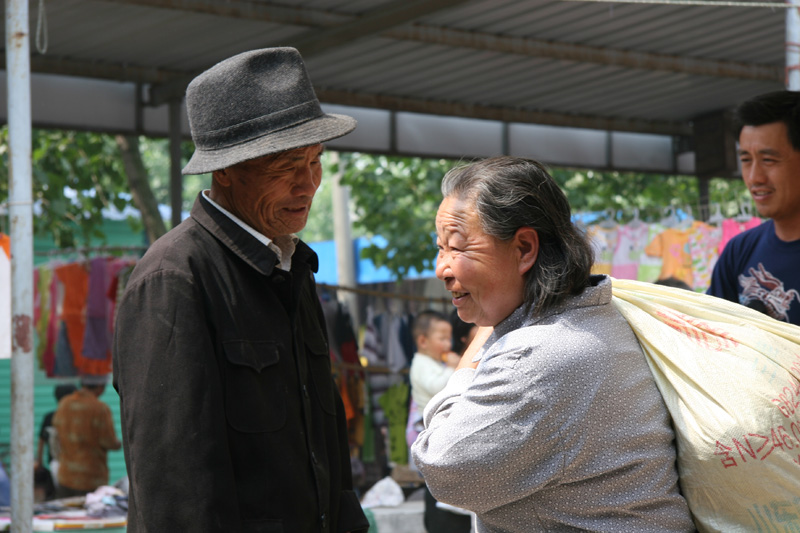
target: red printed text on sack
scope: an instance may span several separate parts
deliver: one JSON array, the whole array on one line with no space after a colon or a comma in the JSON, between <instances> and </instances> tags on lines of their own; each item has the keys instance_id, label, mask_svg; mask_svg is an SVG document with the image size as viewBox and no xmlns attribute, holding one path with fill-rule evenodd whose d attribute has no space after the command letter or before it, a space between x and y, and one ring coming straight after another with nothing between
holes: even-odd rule
<instances>
[{"instance_id":1,"label":"red printed text on sack","mask_svg":"<svg viewBox=\"0 0 800 533\"><path fill-rule=\"evenodd\" d=\"M665 308L654 311L665 324L682 333L690 339L705 348L717 351L736 348L740 344L725 331L711 326L710 324L697 318L686 315L670 309Z\"/></svg>"}]
</instances>

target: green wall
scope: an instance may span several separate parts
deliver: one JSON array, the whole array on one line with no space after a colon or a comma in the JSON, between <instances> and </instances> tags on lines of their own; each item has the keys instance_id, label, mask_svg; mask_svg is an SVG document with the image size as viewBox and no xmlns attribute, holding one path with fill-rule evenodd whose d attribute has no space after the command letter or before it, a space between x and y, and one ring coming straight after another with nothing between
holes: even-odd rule
<instances>
[{"instance_id":1,"label":"green wall","mask_svg":"<svg viewBox=\"0 0 800 533\"><path fill-rule=\"evenodd\" d=\"M38 362L35 362L34 386L33 395L34 399L33 442L34 454L38 440L38 433L44 414L57 408L54 394L55 386L61 383L71 382L78 385L78 378L66 378L49 379L43 369L38 369ZM11 441L11 371L9 359L0 359L0 454L5 461ZM145 242L144 234L132 232L127 220L104 220L102 230L105 234L105 239L93 238L89 246L143 246ZM34 265L38 266L53 261L67 262L87 257L75 254L55 255L47 253L56 249L52 239L47 237L35 237L34 242ZM121 439L119 408L119 396L109 383L100 399L110 407L114 421L117 437ZM108 464L110 472L109 480L112 484L126 474L123 451L108 452ZM10 474L10 460L6 467ZM130 255L142 255L132 251ZM89 258L99 254L89 254Z\"/></svg>"},{"instance_id":2,"label":"green wall","mask_svg":"<svg viewBox=\"0 0 800 533\"><path fill-rule=\"evenodd\" d=\"M67 383L71 382L78 385L78 379L49 379L43 370L36 368L35 372L33 393L34 401L34 429L32 437L34 454L38 440L38 432L43 418L46 413L56 408L56 402L54 394L55 386L61 383ZM11 370L10 359L1 359L0 364L0 445L6 451L11 441ZM110 384L100 399L110 407L117 437L121 439L119 408L119 396ZM110 472L109 481L111 485L126 474L124 458L122 450L108 452L108 464ZM10 464L6 464L7 469L10 474Z\"/></svg>"}]
</instances>

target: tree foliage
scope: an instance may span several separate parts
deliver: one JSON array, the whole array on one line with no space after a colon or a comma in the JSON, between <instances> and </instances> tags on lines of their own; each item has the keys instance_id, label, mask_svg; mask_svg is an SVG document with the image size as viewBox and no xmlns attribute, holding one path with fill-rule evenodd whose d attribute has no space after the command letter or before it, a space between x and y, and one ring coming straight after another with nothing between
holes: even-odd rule
<instances>
[{"instance_id":1,"label":"tree foliage","mask_svg":"<svg viewBox=\"0 0 800 533\"><path fill-rule=\"evenodd\" d=\"M399 281L407 276L411 268L421 271L434 266L436 252L434 218L441 199L440 184L445 172L458 163L449 160L377 156L362 154L343 154L345 169L342 183L350 186L356 217L353 225L368 236L382 236L388 241L388 245L373 244L362 251L362 257L371 259L377 267L386 266ZM569 199L573 213L601 213L611 210L617 221L623 223L631 219L636 209L644 221L656 221L662 216L666 207L678 208L700 219L698 181L695 177L627 172L602 172L551 167L550 172ZM709 186L710 204L720 204L722 215L731 216L738 212L740 204L749 202L749 196L741 180L712 179Z\"/></svg>"},{"instance_id":2,"label":"tree foliage","mask_svg":"<svg viewBox=\"0 0 800 533\"><path fill-rule=\"evenodd\" d=\"M433 267L435 258L434 217L441 199L440 186L441 180L447 170L453 166L453 162L441 159L432 160L419 158L375 156L360 154L342 154L343 174L341 184L351 186L351 196L354 202L356 219L353 224L369 237L380 236L387 240L386 246L374 243L362 250L362 257L372 260L376 267L386 266L398 279L404 278L412 268L419 272Z\"/></svg>"},{"instance_id":3,"label":"tree foliage","mask_svg":"<svg viewBox=\"0 0 800 533\"><path fill-rule=\"evenodd\" d=\"M373 261L376 267L387 267L399 281L413 270L419 272L434 267L436 253L434 218L441 199L440 184L445 172L458 163L452 160L386 156L341 152L342 184L350 187L354 219L353 236L381 237L387 243L377 242L362 250L362 256ZM103 209L112 207L122 211L133 203L119 147L112 136L87 132L33 129L32 142L34 199L36 206L34 228L37 235L51 235L59 247L86 245L91 238L102 240ZM644 221L654 221L662 216L664 207L690 207L696 217L700 217L698 180L694 177L552 168L551 173L567 195L574 213L613 211L618 222L626 222L637 209ZM167 140L140 137L141 154L149 185L158 203L169 205L170 162ZM324 179L302 237L309 242L333 239L331 177L334 171L330 158L324 157ZM719 204L723 215L733 216L742 204L751 202L741 180L714 179L709 183L710 203ZM182 209L188 212L199 191L210 186L211 178L209 174L183 177ZM4 163L0 169L0 204L8 199L8 128L0 129L0 156ZM189 142L182 144L183 163L190 157L193 147ZM137 219L129 219L132 230L140 233L143 224Z\"/></svg>"},{"instance_id":4,"label":"tree foliage","mask_svg":"<svg viewBox=\"0 0 800 533\"><path fill-rule=\"evenodd\" d=\"M140 142L142 158L149 177L150 186L157 201L163 205L171 206L170 193L171 165L168 139L140 137ZM182 175L182 211L189 212L199 192L210 187L211 181L211 173L198 175ZM194 146L192 142L186 141L181 144L181 152L182 168L187 163L193 152Z\"/></svg>"},{"instance_id":5,"label":"tree foliage","mask_svg":"<svg viewBox=\"0 0 800 533\"><path fill-rule=\"evenodd\" d=\"M34 230L37 235L51 235L58 247L70 247L88 243L91 238L105 239L101 228L104 208L115 208L121 212L131 203L125 175L115 142L111 136L87 132L34 129L32 133L32 158L33 198L35 206ZM0 156L3 162L0 172L0 202L6 202L9 192L8 160L9 156L8 127L0 129ZM140 222L130 219L133 230L141 230Z\"/></svg>"}]
</instances>

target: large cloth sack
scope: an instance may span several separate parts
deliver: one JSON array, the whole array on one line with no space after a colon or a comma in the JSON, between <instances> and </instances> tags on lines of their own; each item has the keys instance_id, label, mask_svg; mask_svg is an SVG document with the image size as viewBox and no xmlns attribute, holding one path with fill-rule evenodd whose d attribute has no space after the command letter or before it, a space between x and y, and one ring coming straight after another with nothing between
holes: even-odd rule
<instances>
[{"instance_id":1,"label":"large cloth sack","mask_svg":"<svg viewBox=\"0 0 800 533\"><path fill-rule=\"evenodd\" d=\"M613 279L613 302L630 324L644 350L657 384L672 417L677 439L680 484L699 530L711 532L800 532L800 327L781 322L746 307L704 294L642 282Z\"/></svg>"}]
</instances>

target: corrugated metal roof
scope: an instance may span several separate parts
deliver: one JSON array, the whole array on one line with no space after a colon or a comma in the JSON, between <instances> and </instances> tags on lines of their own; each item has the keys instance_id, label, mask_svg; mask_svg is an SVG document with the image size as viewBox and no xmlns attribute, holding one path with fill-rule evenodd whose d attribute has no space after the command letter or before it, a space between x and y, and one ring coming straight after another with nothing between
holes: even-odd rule
<instances>
[{"instance_id":1,"label":"corrugated metal roof","mask_svg":"<svg viewBox=\"0 0 800 533\"><path fill-rule=\"evenodd\" d=\"M244 50L277 45L297 46L305 57L312 80L325 103L544 124L688 135L693 117L731 106L752 94L783 88L785 9L768 8L639 4L558 0L288 0L277 2L258 0L62 0L46 3L47 53L35 52L39 0L30 0L32 71L140 82L153 87L152 96L161 100L180 96L187 81L198 72L231 55Z\"/></svg>"}]
</instances>

